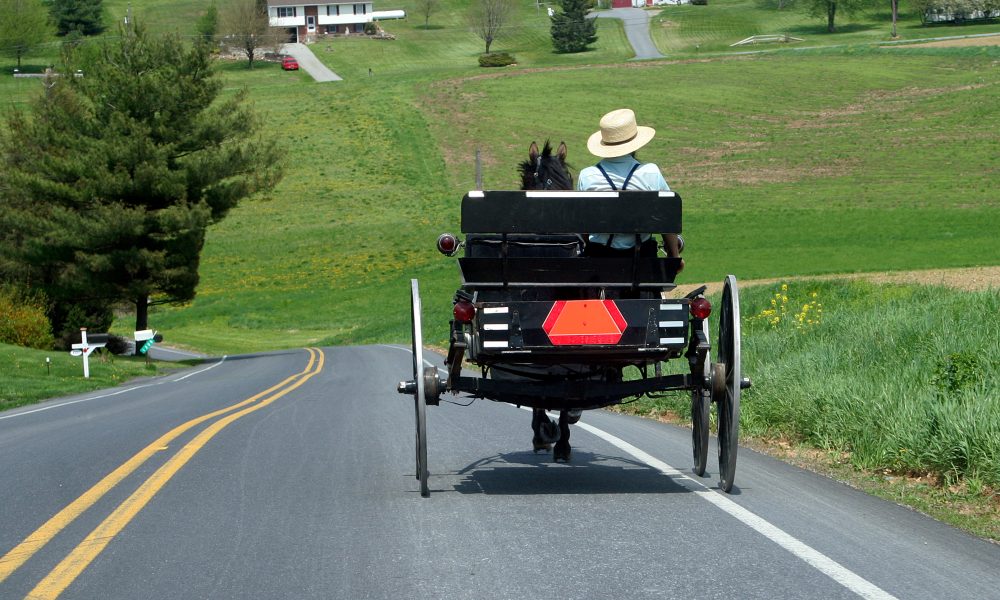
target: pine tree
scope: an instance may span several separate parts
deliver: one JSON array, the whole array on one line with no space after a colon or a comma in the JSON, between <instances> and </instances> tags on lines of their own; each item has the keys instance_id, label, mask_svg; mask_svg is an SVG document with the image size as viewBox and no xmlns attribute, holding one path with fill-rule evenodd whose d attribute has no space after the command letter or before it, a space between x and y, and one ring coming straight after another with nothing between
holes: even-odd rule
<instances>
[{"instance_id":1,"label":"pine tree","mask_svg":"<svg viewBox=\"0 0 1000 600\"><path fill-rule=\"evenodd\" d=\"M595 6L593 0L560 0L561 11L552 16L551 35L556 52L563 53L572 53L586 51L587 47L597 41L596 28L596 19L587 19L587 12Z\"/></svg>"},{"instance_id":2,"label":"pine tree","mask_svg":"<svg viewBox=\"0 0 1000 600\"><path fill-rule=\"evenodd\" d=\"M119 39L102 47L99 56L82 67L84 77L69 76L78 65L71 63L64 76L54 77L33 107L33 114L12 114L0 146L8 177L0 199L0 255L0 272L44 291L54 303L53 326L61 325L57 312L77 303L135 303L138 329L146 329L147 303L185 302L193 299L198 281L198 264L207 226L221 219L243 198L273 186L281 176L280 152L274 143L259 138L260 123L241 92L219 100L222 84L213 71L207 44L187 46L174 36L151 37L141 27L122 28Z\"/></svg>"},{"instance_id":3,"label":"pine tree","mask_svg":"<svg viewBox=\"0 0 1000 600\"><path fill-rule=\"evenodd\" d=\"M49 0L51 14L56 26L58 35L64 36L74 32L78 32L83 35L96 35L104 31L102 0Z\"/></svg>"}]
</instances>

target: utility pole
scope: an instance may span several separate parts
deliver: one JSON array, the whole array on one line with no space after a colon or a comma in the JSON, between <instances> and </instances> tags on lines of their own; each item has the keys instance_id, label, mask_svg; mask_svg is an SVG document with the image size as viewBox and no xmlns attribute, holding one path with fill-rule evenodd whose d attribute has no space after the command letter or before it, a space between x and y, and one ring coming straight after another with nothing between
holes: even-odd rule
<instances>
[{"instance_id":1,"label":"utility pole","mask_svg":"<svg viewBox=\"0 0 1000 600\"><path fill-rule=\"evenodd\" d=\"M483 190L482 168L481 161L480 153L480 149L477 148L475 152L475 166L476 188L478 190Z\"/></svg>"},{"instance_id":2,"label":"utility pole","mask_svg":"<svg viewBox=\"0 0 1000 600\"><path fill-rule=\"evenodd\" d=\"M898 4L898 0L890 0L891 4L892 19L892 23L891 38L896 40L897 36L897 28Z\"/></svg>"}]
</instances>

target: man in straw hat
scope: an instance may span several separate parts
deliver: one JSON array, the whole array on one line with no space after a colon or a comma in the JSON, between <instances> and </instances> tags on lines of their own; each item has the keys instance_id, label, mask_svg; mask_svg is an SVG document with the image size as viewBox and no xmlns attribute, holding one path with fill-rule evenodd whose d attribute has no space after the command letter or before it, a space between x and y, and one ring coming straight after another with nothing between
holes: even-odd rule
<instances>
[{"instance_id":1,"label":"man in straw hat","mask_svg":"<svg viewBox=\"0 0 1000 600\"><path fill-rule=\"evenodd\" d=\"M636 151L653 139L655 132L654 128L637 125L634 112L629 109L618 109L605 114L600 121L600 130L591 135L587 144L589 152L603 159L595 165L582 170L579 175L577 190L586 191L632 190L646 190L669 191L669 187L657 165L653 163L640 163L635 156ZM635 235L617 235L612 233L590 234L586 253L591 256L607 256L630 255L634 253ZM679 257L681 245L677 234L661 234L667 255L671 257ZM657 256L657 245L651 234L644 234L641 238L640 254L644 256ZM683 270L683 260L679 266Z\"/></svg>"}]
</instances>

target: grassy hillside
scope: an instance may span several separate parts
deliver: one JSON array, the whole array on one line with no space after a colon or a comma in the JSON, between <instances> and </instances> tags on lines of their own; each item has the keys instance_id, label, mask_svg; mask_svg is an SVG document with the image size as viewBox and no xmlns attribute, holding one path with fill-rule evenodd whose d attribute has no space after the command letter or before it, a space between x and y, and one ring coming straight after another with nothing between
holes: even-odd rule
<instances>
[{"instance_id":1,"label":"grassy hillside","mask_svg":"<svg viewBox=\"0 0 1000 600\"><path fill-rule=\"evenodd\" d=\"M642 156L659 163L673 187L685 197L686 281L717 280L730 271L742 278L992 264L1000 258L1000 243L992 233L1000 224L1000 201L992 185L999 167L998 135L984 123L1000 103L1000 76L991 65L997 55L895 50L650 63L637 68L606 67L505 70L499 73L473 71L434 81L428 75L363 77L324 87L271 66L248 73L235 64L225 70L232 82L251 86L257 107L288 146L289 173L270 198L248 202L213 230L205 249L199 298L190 307L158 311L153 321L175 339L209 351L226 352L307 344L405 341L409 277L422 279L431 340L442 341L448 301L458 281L453 262L432 250L438 232L457 229L457 206L463 192L474 185L474 153L481 149L487 187L515 187L514 167L532 140L566 140L576 168L590 163L583 146L599 115L622 101L598 92L612 79L630 92L629 105L660 132ZM322 56L341 72L352 63L346 46Z\"/></svg>"},{"instance_id":2,"label":"grassy hillside","mask_svg":"<svg viewBox=\"0 0 1000 600\"><path fill-rule=\"evenodd\" d=\"M518 56L518 67L485 71L474 63L482 44L464 25L465 0L444 1L425 29L408 2L379 7L408 9L410 19L383 23L398 39L383 42L356 36L317 43L312 49L346 81L317 85L304 73L286 73L269 63L249 71L240 62L220 65L229 88L248 87L271 132L287 146L287 177L268 197L248 201L212 230L204 253L198 297L190 306L156 309L151 320L173 342L221 353L310 344L406 341L408 278L421 278L431 341L442 341L450 296L457 282L454 264L432 251L438 232L457 229L457 206L462 193L474 185L474 153L481 150L487 187L516 186L514 166L532 140L565 140L577 169L592 162L583 145L601 113L626 103L660 133L641 155L660 164L673 187L685 197L686 281L719 280L727 271L748 277L995 264L1000 258L996 235L1000 209L993 185L1000 164L997 133L987 124L1000 103L997 49L834 49L755 56L622 63L631 54L617 22L601 20L599 42L592 51L576 55L554 55L548 43L546 13L524 0L511 35L494 46ZM156 30L190 34L201 3L132 2L133 14ZM666 11L711 9L740 15L746 23L780 22L776 13L729 0L706 7L668 7ZM36 80L0 78L0 97L19 104L41 91ZM108 3L109 20L120 20L127 3ZM698 28L678 20L677 32L694 40ZM824 39L849 39L854 30L844 18L845 32ZM934 35L972 29L933 28Z\"/></svg>"}]
</instances>

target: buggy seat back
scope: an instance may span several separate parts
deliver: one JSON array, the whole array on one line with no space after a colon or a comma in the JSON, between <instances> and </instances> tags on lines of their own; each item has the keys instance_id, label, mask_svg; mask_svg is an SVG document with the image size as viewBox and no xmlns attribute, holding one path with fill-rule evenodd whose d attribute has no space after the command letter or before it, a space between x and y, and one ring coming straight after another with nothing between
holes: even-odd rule
<instances>
[{"instance_id":1,"label":"buggy seat back","mask_svg":"<svg viewBox=\"0 0 1000 600\"><path fill-rule=\"evenodd\" d=\"M640 234L681 232L681 198L675 192L635 191L584 192L578 191L471 191L463 197L461 215L461 230L467 237L465 257L458 259L465 289L480 290L515 287L587 287L671 289L680 261L676 258L626 256L622 257L581 257L584 237L590 233Z\"/></svg>"}]
</instances>

